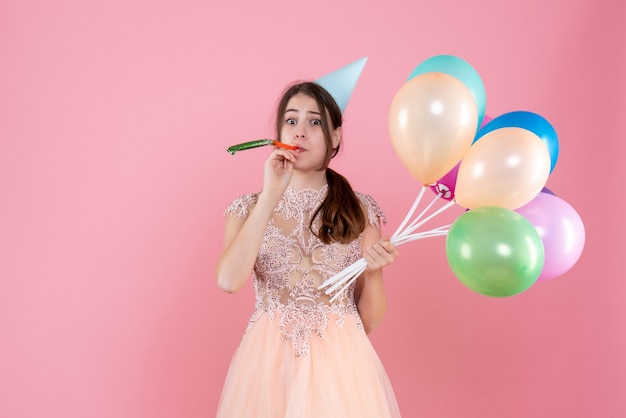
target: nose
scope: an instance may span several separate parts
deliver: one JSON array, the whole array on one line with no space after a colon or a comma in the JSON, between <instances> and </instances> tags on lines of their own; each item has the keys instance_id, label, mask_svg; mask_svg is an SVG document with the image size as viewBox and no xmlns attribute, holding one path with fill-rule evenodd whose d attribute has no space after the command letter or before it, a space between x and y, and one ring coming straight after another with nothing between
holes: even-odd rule
<instances>
[{"instance_id":1,"label":"nose","mask_svg":"<svg viewBox=\"0 0 626 418\"><path fill-rule=\"evenodd\" d=\"M298 139L304 139L306 138L306 134L305 129L301 126L303 125L298 125L298 128L296 129L295 136Z\"/></svg>"}]
</instances>

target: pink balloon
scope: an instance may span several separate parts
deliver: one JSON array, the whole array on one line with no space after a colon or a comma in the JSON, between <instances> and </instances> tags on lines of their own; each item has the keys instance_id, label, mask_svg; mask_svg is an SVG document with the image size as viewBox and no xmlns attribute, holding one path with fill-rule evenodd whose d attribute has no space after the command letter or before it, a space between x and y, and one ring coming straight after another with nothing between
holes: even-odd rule
<instances>
[{"instance_id":1,"label":"pink balloon","mask_svg":"<svg viewBox=\"0 0 626 418\"><path fill-rule=\"evenodd\" d=\"M527 204L515 210L529 221L537 230L542 240L544 246L545 258L543 269L537 280L540 281L555 278L567 272L578 260L583 250L585 239L585 229L581 218L572 206L562 199L549 193L540 193Z\"/></svg>"}]
</instances>

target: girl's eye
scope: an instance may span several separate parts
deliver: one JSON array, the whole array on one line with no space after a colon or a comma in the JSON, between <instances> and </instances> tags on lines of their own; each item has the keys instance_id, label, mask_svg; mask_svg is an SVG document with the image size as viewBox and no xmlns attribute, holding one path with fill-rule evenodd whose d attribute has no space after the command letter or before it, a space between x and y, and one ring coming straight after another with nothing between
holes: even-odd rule
<instances>
[{"instance_id":1,"label":"girl's eye","mask_svg":"<svg viewBox=\"0 0 626 418\"><path fill-rule=\"evenodd\" d=\"M315 119L311 121L311 124L314 125L321 125L321 121L319 119Z\"/></svg>"},{"instance_id":2,"label":"girl's eye","mask_svg":"<svg viewBox=\"0 0 626 418\"><path fill-rule=\"evenodd\" d=\"M289 125L293 125L297 122L293 119L287 119L286 118L285 123Z\"/></svg>"}]
</instances>

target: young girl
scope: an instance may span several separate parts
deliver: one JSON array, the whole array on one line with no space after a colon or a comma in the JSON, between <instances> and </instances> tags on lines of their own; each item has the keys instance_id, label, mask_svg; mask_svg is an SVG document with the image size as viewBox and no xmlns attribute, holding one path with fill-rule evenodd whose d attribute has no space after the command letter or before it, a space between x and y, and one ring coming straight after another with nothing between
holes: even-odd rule
<instances>
[{"instance_id":1,"label":"young girl","mask_svg":"<svg viewBox=\"0 0 626 418\"><path fill-rule=\"evenodd\" d=\"M393 244L381 238L380 225L385 219L381 209L370 196L354 192L346 179L328 167L330 160L338 153L342 138L342 114L333 97L317 83L305 82L289 87L280 100L277 112L276 131L278 140L297 147L295 151L276 148L265 162L262 192L240 196L228 208L223 251L216 267L218 285L224 291L234 293L242 288L252 273L256 296L256 308L232 361L222 393L217 416L231 418L325 417L340 418L380 418L400 416L392 388L381 362L366 335L378 326L386 310L382 268L396 259L397 251ZM317 288L323 282L362 257L367 261L367 269L351 287L331 303L330 296Z\"/></svg>"}]
</instances>

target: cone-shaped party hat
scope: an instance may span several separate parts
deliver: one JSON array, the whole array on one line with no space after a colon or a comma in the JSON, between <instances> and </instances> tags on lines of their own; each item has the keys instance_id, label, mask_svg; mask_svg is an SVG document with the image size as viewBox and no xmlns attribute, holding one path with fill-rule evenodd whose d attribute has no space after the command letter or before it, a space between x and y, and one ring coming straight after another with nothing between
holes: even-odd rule
<instances>
[{"instance_id":1,"label":"cone-shaped party hat","mask_svg":"<svg viewBox=\"0 0 626 418\"><path fill-rule=\"evenodd\" d=\"M327 90L332 95L342 112L343 113L348 103L367 60L367 56L358 60L317 79L315 82L319 84Z\"/></svg>"}]
</instances>

